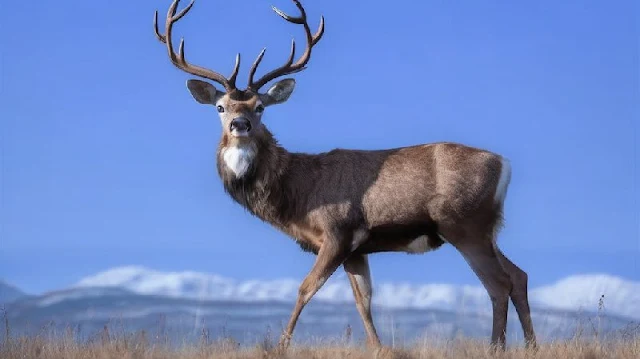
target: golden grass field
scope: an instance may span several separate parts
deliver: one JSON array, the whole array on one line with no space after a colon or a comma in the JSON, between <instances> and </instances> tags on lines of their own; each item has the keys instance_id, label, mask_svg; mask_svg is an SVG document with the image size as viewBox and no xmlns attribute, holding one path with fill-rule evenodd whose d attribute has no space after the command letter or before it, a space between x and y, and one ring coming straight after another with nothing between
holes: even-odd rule
<instances>
[{"instance_id":1,"label":"golden grass field","mask_svg":"<svg viewBox=\"0 0 640 359\"><path fill-rule=\"evenodd\" d=\"M268 331L255 346L243 346L233 338L210 339L207 331L203 331L198 343L186 342L182 345L168 346L169 336L148 334L144 331L136 332L126 332L123 327L117 328L105 325L102 330L83 342L77 341L72 329L68 328L62 335L56 335L50 330L44 330L37 336L15 336L11 334L11 327L6 311L2 309L4 329L0 342L0 359L85 359L200 359L219 358L223 359L266 358L352 359L369 358L422 358L426 359L447 358L491 358L554 359L575 358L588 359L605 358L640 359L640 323L631 322L625 327L606 334L599 332L599 325L590 319L585 322L578 320L573 339L540 343L535 350L526 349L523 344L507 342L507 350L496 350L488 344L489 337L482 340L461 337L449 340L426 338L419 343L407 346L385 347L374 350L367 349L364 343L351 344L351 328L341 337L327 341L320 339L315 343L294 344L285 352L278 352L275 338ZM603 304L601 299L599 306L601 310Z\"/></svg>"},{"instance_id":2,"label":"golden grass field","mask_svg":"<svg viewBox=\"0 0 640 359\"><path fill-rule=\"evenodd\" d=\"M4 342L0 348L0 358L6 359L23 358L70 359L90 358L157 359L254 358L315 358L319 359L358 358L532 358L551 358L555 359L568 358L619 358L623 359L640 358L640 339L601 342L580 340L543 344L535 351L528 351L522 347L509 348L503 352L495 352L484 343L461 339L435 346L421 345L403 348L391 348L385 347L377 351L368 351L365 347L353 346L293 346L283 354L273 349L260 346L252 348L240 349L234 345L219 343L204 345L187 346L179 349L169 349L165 347L146 344L142 341L130 340L114 340L104 343L82 344L67 340L49 341L39 338L14 338Z\"/></svg>"},{"instance_id":3,"label":"golden grass field","mask_svg":"<svg viewBox=\"0 0 640 359\"><path fill-rule=\"evenodd\" d=\"M637 327L630 331L621 332L614 338L600 339L576 337L570 340L547 343L541 343L535 351L525 349L523 345L512 344L504 351L494 351L487 342L462 338L430 344L428 340L421 344L396 348L384 347L378 350L369 350L363 345L331 344L320 344L292 345L285 353L279 353L273 340L267 337L260 343L252 347L240 347L239 343L232 339L217 340L185 345L171 348L159 343L151 343L144 333L135 333L114 335L106 331L87 341L81 343L74 339L72 334L62 336L54 340L46 335L23 337L12 337L7 329L5 338L0 344L0 359L28 358L57 359L105 359L109 358L128 359L194 359L217 358L227 359L236 358L315 358L319 359L360 358L524 358L528 359L543 358L583 358L587 359L606 358L640 358L640 338Z\"/></svg>"}]
</instances>

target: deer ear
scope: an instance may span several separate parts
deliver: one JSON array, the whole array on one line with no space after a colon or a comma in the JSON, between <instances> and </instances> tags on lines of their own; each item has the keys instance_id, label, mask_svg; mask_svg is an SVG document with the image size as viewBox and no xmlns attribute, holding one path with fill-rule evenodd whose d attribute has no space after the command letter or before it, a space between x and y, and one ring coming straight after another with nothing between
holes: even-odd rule
<instances>
[{"instance_id":1,"label":"deer ear","mask_svg":"<svg viewBox=\"0 0 640 359\"><path fill-rule=\"evenodd\" d=\"M295 80L292 78L288 78L280 81L271 86L266 93L260 95L261 100L264 106L283 103L288 100L293 91L295 87Z\"/></svg>"},{"instance_id":2,"label":"deer ear","mask_svg":"<svg viewBox=\"0 0 640 359\"><path fill-rule=\"evenodd\" d=\"M196 101L201 104L215 104L218 99L225 93L217 90L214 86L207 82L195 79L189 79L187 82L187 86L191 94Z\"/></svg>"}]
</instances>

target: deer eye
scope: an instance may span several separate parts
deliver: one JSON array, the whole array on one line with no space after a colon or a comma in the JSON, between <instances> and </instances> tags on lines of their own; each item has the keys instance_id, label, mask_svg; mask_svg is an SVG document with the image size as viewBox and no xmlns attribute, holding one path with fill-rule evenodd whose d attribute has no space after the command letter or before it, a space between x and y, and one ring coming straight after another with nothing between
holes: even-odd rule
<instances>
[{"instance_id":1,"label":"deer eye","mask_svg":"<svg viewBox=\"0 0 640 359\"><path fill-rule=\"evenodd\" d=\"M258 105L255 110L256 113L262 113L264 110L264 106L262 105Z\"/></svg>"},{"instance_id":2,"label":"deer eye","mask_svg":"<svg viewBox=\"0 0 640 359\"><path fill-rule=\"evenodd\" d=\"M223 113L224 111L224 107L220 105L217 106L217 110L219 113Z\"/></svg>"}]
</instances>

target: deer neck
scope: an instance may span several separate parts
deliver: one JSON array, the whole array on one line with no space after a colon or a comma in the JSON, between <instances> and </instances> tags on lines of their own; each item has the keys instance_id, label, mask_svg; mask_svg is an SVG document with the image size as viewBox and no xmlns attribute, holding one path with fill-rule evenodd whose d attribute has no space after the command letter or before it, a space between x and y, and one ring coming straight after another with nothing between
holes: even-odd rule
<instances>
[{"instance_id":1,"label":"deer neck","mask_svg":"<svg viewBox=\"0 0 640 359\"><path fill-rule=\"evenodd\" d=\"M217 153L217 169L225 190L234 200L253 214L266 221L276 225L284 225L286 220L281 210L288 192L284 178L288 170L291 154L281 146L269 131L265 129L264 134L251 143L232 145L223 137L219 145Z\"/></svg>"}]
</instances>

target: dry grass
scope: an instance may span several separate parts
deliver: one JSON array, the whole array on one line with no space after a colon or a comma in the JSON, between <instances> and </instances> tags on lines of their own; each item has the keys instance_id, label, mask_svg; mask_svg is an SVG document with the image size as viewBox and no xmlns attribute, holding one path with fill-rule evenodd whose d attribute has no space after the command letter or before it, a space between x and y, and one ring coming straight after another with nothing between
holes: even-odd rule
<instances>
[{"instance_id":1,"label":"dry grass","mask_svg":"<svg viewBox=\"0 0 640 359\"><path fill-rule=\"evenodd\" d=\"M315 358L319 359L358 358L525 358L529 359L542 358L640 358L640 338L636 336L611 339L605 341L576 339L563 342L541 344L537 351L529 351L520 346L514 346L503 352L494 352L486 343L467 339L461 339L435 344L423 344L410 347L392 349L387 347L377 351L368 351L365 347L344 345L306 346L293 346L284 354L276 352L272 341L268 340L251 348L241 348L238 343L231 339L226 339L213 342L188 345L178 348L170 348L161 344L151 344L144 334L137 333L119 337L110 337L99 336L91 340L81 343L73 339L71 334L56 340L47 339L43 336L8 338L0 346L0 358L7 359L21 358L64 359L104 359L109 358L138 359L149 359L262 358Z\"/></svg>"},{"instance_id":2,"label":"dry grass","mask_svg":"<svg viewBox=\"0 0 640 359\"><path fill-rule=\"evenodd\" d=\"M0 359L32 358L37 359L105 359L109 358L128 359L207 359L211 358L232 359L257 358L301 358L318 359L401 358L405 359L420 358L428 359L443 358L521 358L525 359L548 358L556 359L573 358L595 359L600 358L640 358L640 323L630 323L628 327L600 336L597 324L591 321L579 325L573 339L540 344L536 350L529 350L518 344L512 344L504 351L494 350L487 342L464 338L437 341L427 338L421 343L410 346L369 350L363 345L351 345L351 331L349 327L344 337L326 344L319 344L293 345L284 354L277 351L274 338L269 331L254 347L242 347L234 338L226 337L212 340L204 329L198 343L186 342L181 346L169 345L169 339L166 335L149 335L144 331L133 333L125 331L123 327L112 331L106 325L102 330L86 340L78 340L71 327L61 335L45 329L37 336L12 336L6 311L0 308L0 317L5 327L0 342ZM585 333L592 328L591 335Z\"/></svg>"}]
</instances>

